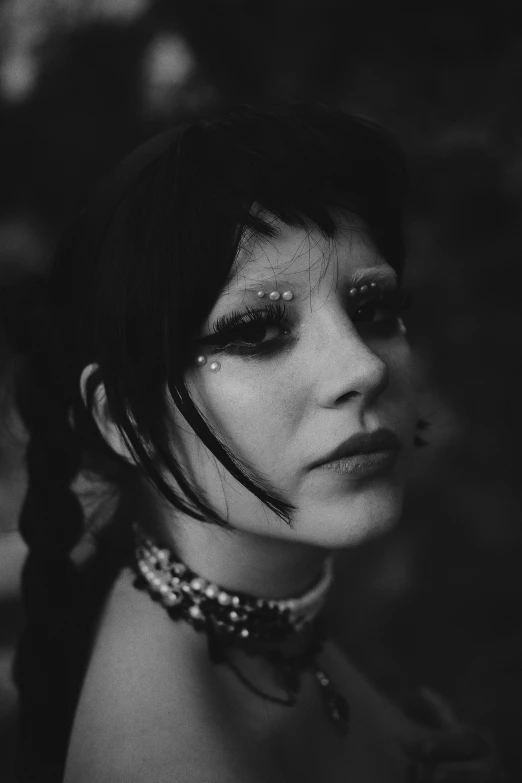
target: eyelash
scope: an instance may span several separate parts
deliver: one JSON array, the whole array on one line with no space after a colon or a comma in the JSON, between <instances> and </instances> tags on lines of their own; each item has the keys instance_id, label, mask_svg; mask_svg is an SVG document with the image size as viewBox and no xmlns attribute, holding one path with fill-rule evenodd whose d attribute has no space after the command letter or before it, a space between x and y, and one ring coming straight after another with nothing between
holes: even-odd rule
<instances>
[{"instance_id":1,"label":"eyelash","mask_svg":"<svg viewBox=\"0 0 522 783\"><path fill-rule=\"evenodd\" d=\"M237 311L220 317L213 326L214 334L204 340L214 346L220 351L241 356L260 356L270 353L276 349L276 345L281 343L282 339L278 338L256 345L252 344L238 345L232 345L233 332L243 327L255 324L265 327L280 327L287 319L287 309L286 305L278 303L269 305L263 308L247 308L242 311Z\"/></svg>"},{"instance_id":2,"label":"eyelash","mask_svg":"<svg viewBox=\"0 0 522 783\"><path fill-rule=\"evenodd\" d=\"M263 308L247 308L242 311L237 311L220 317L213 326L213 334L199 341L204 344L210 344L216 352L227 353L231 355L255 358L275 353L285 341L283 335L259 344L233 344L233 333L242 327L257 324L266 327L280 327L287 319L287 308L285 304L276 303ZM413 302L413 296L411 292L403 289L398 289L391 291L385 292L380 296L371 296L361 304L357 308L351 315L352 320L358 312L372 304L376 310L382 309L388 313L378 321L368 322L354 321L354 323L369 327L389 322L391 315L395 320L405 311L410 308Z\"/></svg>"}]
</instances>

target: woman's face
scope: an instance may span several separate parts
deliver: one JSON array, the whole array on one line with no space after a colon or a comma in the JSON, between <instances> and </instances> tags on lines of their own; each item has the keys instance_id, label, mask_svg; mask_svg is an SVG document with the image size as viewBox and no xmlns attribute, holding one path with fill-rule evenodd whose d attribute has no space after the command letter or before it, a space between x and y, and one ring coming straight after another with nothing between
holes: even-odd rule
<instances>
[{"instance_id":1,"label":"woman's face","mask_svg":"<svg viewBox=\"0 0 522 783\"><path fill-rule=\"evenodd\" d=\"M262 241L241 252L230 280L219 297L201 333L200 354L208 358L203 366L194 365L186 377L193 398L222 441L268 486L296 509L290 527L234 479L202 444L178 412L173 410L178 455L212 504L236 529L330 548L348 546L389 527L401 514L405 469L412 450L417 417L410 348L399 326L393 302L378 303L373 293L352 298L349 293L351 287L376 280L385 290L395 290L396 274L379 255L366 232L347 223L335 240L327 241L318 232L282 227L278 238ZM358 458L325 466L331 452L356 434L373 432L382 427L396 434L401 448L389 458ZM273 301L267 296L273 291L293 293L293 299ZM212 361L221 364L217 373L210 370Z\"/></svg>"}]
</instances>

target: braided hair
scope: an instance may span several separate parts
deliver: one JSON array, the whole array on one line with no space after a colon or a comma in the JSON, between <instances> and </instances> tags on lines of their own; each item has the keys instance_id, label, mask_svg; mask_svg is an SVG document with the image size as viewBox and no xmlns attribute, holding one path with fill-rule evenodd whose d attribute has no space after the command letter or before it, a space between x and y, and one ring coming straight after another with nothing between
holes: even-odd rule
<instances>
[{"instance_id":1,"label":"braided hair","mask_svg":"<svg viewBox=\"0 0 522 783\"><path fill-rule=\"evenodd\" d=\"M28 491L20 515L20 531L30 551L22 573L26 625L15 660L15 677L20 696L19 781L61 781L69 735L89 655L94 626L109 586L131 553L130 523L144 477L175 507L202 521L227 525L174 458L167 426L168 406L165 389L201 441L241 483L287 522L292 508L222 444L187 392L183 377L196 349L192 341L212 308L245 239L274 237L278 220L291 227L317 227L325 237L334 237L338 227L336 215L349 211L364 220L380 252L401 276L403 261L401 209L406 187L404 164L393 140L369 123L324 106L244 107L184 124L159 135L132 154L101 187L62 243L50 276L3 297L2 313L13 345L24 355L16 380L16 402L30 438L27 448ZM113 493L112 507L102 498L97 508L111 508L110 520L99 527L95 556L79 567L74 556L87 531L95 529L72 485L83 471L94 471ZM103 382L109 410L135 461L131 465L108 448L91 415L94 392ZM96 368L88 379L85 401L79 390L80 373L90 363ZM165 471L173 478L178 491L164 478Z\"/></svg>"},{"instance_id":2,"label":"braided hair","mask_svg":"<svg viewBox=\"0 0 522 783\"><path fill-rule=\"evenodd\" d=\"M63 775L64 755L89 649L89 635L107 589L127 553L115 514L114 524L101 536L96 568L84 568L82 574L70 554L84 537L86 528L82 503L71 485L85 464L85 445L93 440L98 472L109 482L119 481L123 487L128 466L120 465L93 428L84 426L90 421L84 416L82 429L73 423L71 391L63 375L63 355L47 309L44 283L31 283L16 291L2 292L2 313L12 345L23 357L16 367L16 404L29 436L26 452L28 488L19 519L19 530L28 548L22 576L22 597L26 620L15 658L14 677L19 693L19 742L17 762L19 780L60 781ZM117 530L118 548L109 539Z\"/></svg>"}]
</instances>

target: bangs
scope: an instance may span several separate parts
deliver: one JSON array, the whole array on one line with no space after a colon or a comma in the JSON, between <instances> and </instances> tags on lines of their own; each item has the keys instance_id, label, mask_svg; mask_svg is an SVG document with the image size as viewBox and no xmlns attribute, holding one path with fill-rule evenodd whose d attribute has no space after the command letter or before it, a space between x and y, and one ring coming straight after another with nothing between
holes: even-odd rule
<instances>
[{"instance_id":1,"label":"bangs","mask_svg":"<svg viewBox=\"0 0 522 783\"><path fill-rule=\"evenodd\" d=\"M258 238L275 238L278 222L294 228L317 228L326 238L333 238L339 228L339 215L354 215L366 225L382 256L401 275L404 253L400 215L408 186L403 158L393 138L371 123L325 107L296 106L268 109L261 112L241 107L189 131L198 147L207 182L215 182L220 193L215 192L212 197L219 206L220 219L234 221L235 235L234 257L240 245ZM229 256L226 263L230 266L233 260Z\"/></svg>"}]
</instances>

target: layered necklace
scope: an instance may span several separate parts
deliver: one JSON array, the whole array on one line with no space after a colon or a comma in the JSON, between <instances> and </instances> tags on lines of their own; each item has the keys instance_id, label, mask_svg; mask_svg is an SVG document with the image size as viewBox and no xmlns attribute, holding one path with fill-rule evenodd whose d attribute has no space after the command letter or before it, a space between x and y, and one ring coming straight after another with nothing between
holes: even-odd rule
<instances>
[{"instance_id":1,"label":"layered necklace","mask_svg":"<svg viewBox=\"0 0 522 783\"><path fill-rule=\"evenodd\" d=\"M327 715L338 732L343 735L347 733L349 718L349 706L317 659L322 650L326 635L319 613L323 607L333 578L331 557L326 560L321 577L308 591L296 597L277 600L257 597L242 593L232 593L196 574L167 549L162 547L135 525L136 587L147 590L153 598L160 601L173 620L183 620L207 636L209 657L215 663L226 664L249 690L265 700L287 706L295 706L301 685L301 676L306 671L312 672L319 687ZM270 663L274 676L274 682L286 693L284 697L266 693L249 680L226 652L232 648L240 649L251 655L261 657ZM276 648L284 644L290 646L298 640L306 639L306 645L298 654L286 655Z\"/></svg>"}]
</instances>

